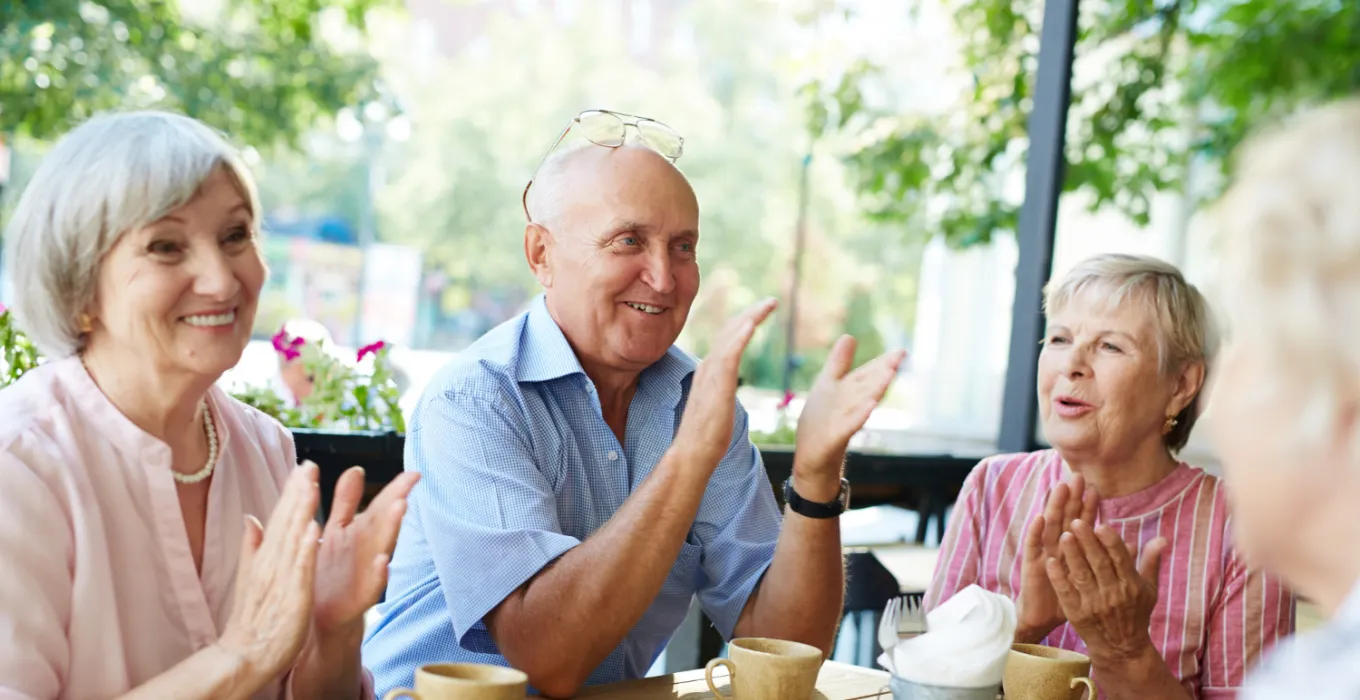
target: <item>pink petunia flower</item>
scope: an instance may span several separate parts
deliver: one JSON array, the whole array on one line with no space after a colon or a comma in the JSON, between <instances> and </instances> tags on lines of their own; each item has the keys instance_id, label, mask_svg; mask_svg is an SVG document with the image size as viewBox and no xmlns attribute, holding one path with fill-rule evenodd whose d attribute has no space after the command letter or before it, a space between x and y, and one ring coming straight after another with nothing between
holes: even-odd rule
<instances>
[{"instance_id":1,"label":"pink petunia flower","mask_svg":"<svg viewBox=\"0 0 1360 700\"><path fill-rule=\"evenodd\" d=\"M284 329L281 328L271 339L275 351L282 355L286 361L290 362L299 358L301 354L300 348L305 344L306 340L300 337L290 338Z\"/></svg>"},{"instance_id":2,"label":"pink petunia flower","mask_svg":"<svg viewBox=\"0 0 1360 700\"><path fill-rule=\"evenodd\" d=\"M362 347L358 350L356 362L362 362L365 357L370 354L376 354L387 346L385 342L380 340Z\"/></svg>"},{"instance_id":3,"label":"pink petunia flower","mask_svg":"<svg viewBox=\"0 0 1360 700\"><path fill-rule=\"evenodd\" d=\"M795 397L795 392L791 391L786 391L783 398L776 408L779 410L783 410L788 408Z\"/></svg>"}]
</instances>

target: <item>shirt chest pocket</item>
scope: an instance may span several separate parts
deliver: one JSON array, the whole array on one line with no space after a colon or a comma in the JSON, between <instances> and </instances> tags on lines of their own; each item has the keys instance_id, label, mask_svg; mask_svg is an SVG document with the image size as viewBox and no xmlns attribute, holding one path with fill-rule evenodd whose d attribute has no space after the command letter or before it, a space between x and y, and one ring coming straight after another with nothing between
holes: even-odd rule
<instances>
[{"instance_id":1,"label":"shirt chest pocket","mask_svg":"<svg viewBox=\"0 0 1360 700\"><path fill-rule=\"evenodd\" d=\"M702 547L685 541L672 568L660 591L661 595L670 595L689 596L694 594L699 580L702 554Z\"/></svg>"}]
</instances>

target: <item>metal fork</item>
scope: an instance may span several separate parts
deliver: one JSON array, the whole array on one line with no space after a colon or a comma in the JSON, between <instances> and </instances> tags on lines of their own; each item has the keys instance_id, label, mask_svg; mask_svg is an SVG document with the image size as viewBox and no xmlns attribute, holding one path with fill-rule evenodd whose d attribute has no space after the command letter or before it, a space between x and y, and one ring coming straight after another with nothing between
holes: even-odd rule
<instances>
[{"instance_id":1,"label":"metal fork","mask_svg":"<svg viewBox=\"0 0 1360 700\"><path fill-rule=\"evenodd\" d=\"M925 634L928 630L926 616L920 600L916 598L907 598L900 609L900 619L897 629L897 636L901 639L909 639Z\"/></svg>"},{"instance_id":2,"label":"metal fork","mask_svg":"<svg viewBox=\"0 0 1360 700\"><path fill-rule=\"evenodd\" d=\"M878 643L885 653L891 654L898 641L903 602L901 598L892 598L888 602L883 613L877 633Z\"/></svg>"}]
</instances>

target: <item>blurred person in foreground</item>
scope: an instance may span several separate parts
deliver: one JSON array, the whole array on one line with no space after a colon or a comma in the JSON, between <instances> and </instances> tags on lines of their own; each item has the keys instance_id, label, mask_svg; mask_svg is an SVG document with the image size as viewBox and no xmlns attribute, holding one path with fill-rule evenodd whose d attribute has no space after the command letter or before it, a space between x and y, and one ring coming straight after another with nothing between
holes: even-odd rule
<instances>
[{"instance_id":1,"label":"blurred person in foreground","mask_svg":"<svg viewBox=\"0 0 1360 700\"><path fill-rule=\"evenodd\" d=\"M775 304L764 301L731 321L701 364L675 346L699 287L699 208L692 188L672 161L679 156L680 137L656 122L607 112L585 112L568 126L586 141L549 155L526 193L524 249L529 266L545 290L528 311L486 334L432 379L411 419L405 466L426 478L403 525L386 601L364 647L380 689L409 684L416 666L434 661L462 661L510 665L525 671L538 693L570 698L582 687L643 676L686 616L694 596L724 637L759 636L792 639L830 650L842 609L844 578L838 519L849 495L841 470L846 446L889 386L904 355L892 351L851 372L854 340L841 338L811 392L800 425L793 475L785 490L796 502L782 519L758 451L749 440L746 412L735 399L741 352ZM635 126L642 141L624 143Z\"/></svg>"},{"instance_id":2,"label":"blurred person in foreground","mask_svg":"<svg viewBox=\"0 0 1360 700\"><path fill-rule=\"evenodd\" d=\"M361 468L342 476L325 530L313 521L319 498L316 466L298 467L289 430L214 387L219 376L238 362L249 338L266 270L259 249L260 206L253 181L233 148L200 122L170 113L142 112L96 117L64 137L47 156L22 195L5 236L5 260L18 292L14 308L20 325L49 359L0 394L0 567L0 697L29 700L65 698L357 698L371 695L371 681L359 663L364 612L379 598L414 474L391 483L364 514L355 515L364 482Z\"/></svg>"},{"instance_id":3,"label":"blurred person in foreground","mask_svg":"<svg viewBox=\"0 0 1360 700\"><path fill-rule=\"evenodd\" d=\"M1360 346L1360 199L1360 102L1352 101L1312 111L1282 128L1261 134L1244 147L1231 187L1218 208L1224 255L1220 282L1231 335L1212 392L1211 433L1224 467L1239 545L1249 561L1278 574L1302 596L1318 605L1329 620L1322 628L1299 636L1271 654L1249 682L1243 696L1251 700L1286 698L1351 699L1360 697L1360 511Z\"/></svg>"},{"instance_id":4,"label":"blurred person in foreground","mask_svg":"<svg viewBox=\"0 0 1360 700\"><path fill-rule=\"evenodd\" d=\"M1203 296L1174 266L1149 257L1102 254L1081 263L1046 289L1047 331L1039 361L1037 390L1044 433L1053 449L987 458L968 476L951 517L925 605L932 609L971 583L1013 597L1018 609L1016 640L1089 654L1102 697L1132 700L1233 698L1259 653L1293 631L1293 597L1277 580L1248 568L1233 546L1226 494L1218 478L1176 459L1200 413L1199 397L1216 344L1216 331Z\"/></svg>"}]
</instances>

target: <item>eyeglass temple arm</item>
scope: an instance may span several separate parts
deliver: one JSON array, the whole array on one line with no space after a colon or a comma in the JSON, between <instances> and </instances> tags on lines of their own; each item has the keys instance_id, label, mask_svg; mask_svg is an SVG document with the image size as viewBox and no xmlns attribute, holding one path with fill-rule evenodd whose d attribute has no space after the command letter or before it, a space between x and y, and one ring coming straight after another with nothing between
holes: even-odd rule
<instances>
[{"instance_id":1,"label":"eyeglass temple arm","mask_svg":"<svg viewBox=\"0 0 1360 700\"><path fill-rule=\"evenodd\" d=\"M573 119L561 132L546 152L534 170L529 181L526 185L522 194L522 204L527 220L532 222L532 218L528 212L527 203L527 195L535 179L538 172L551 154L556 150L576 123L579 121L579 117Z\"/></svg>"}]
</instances>

